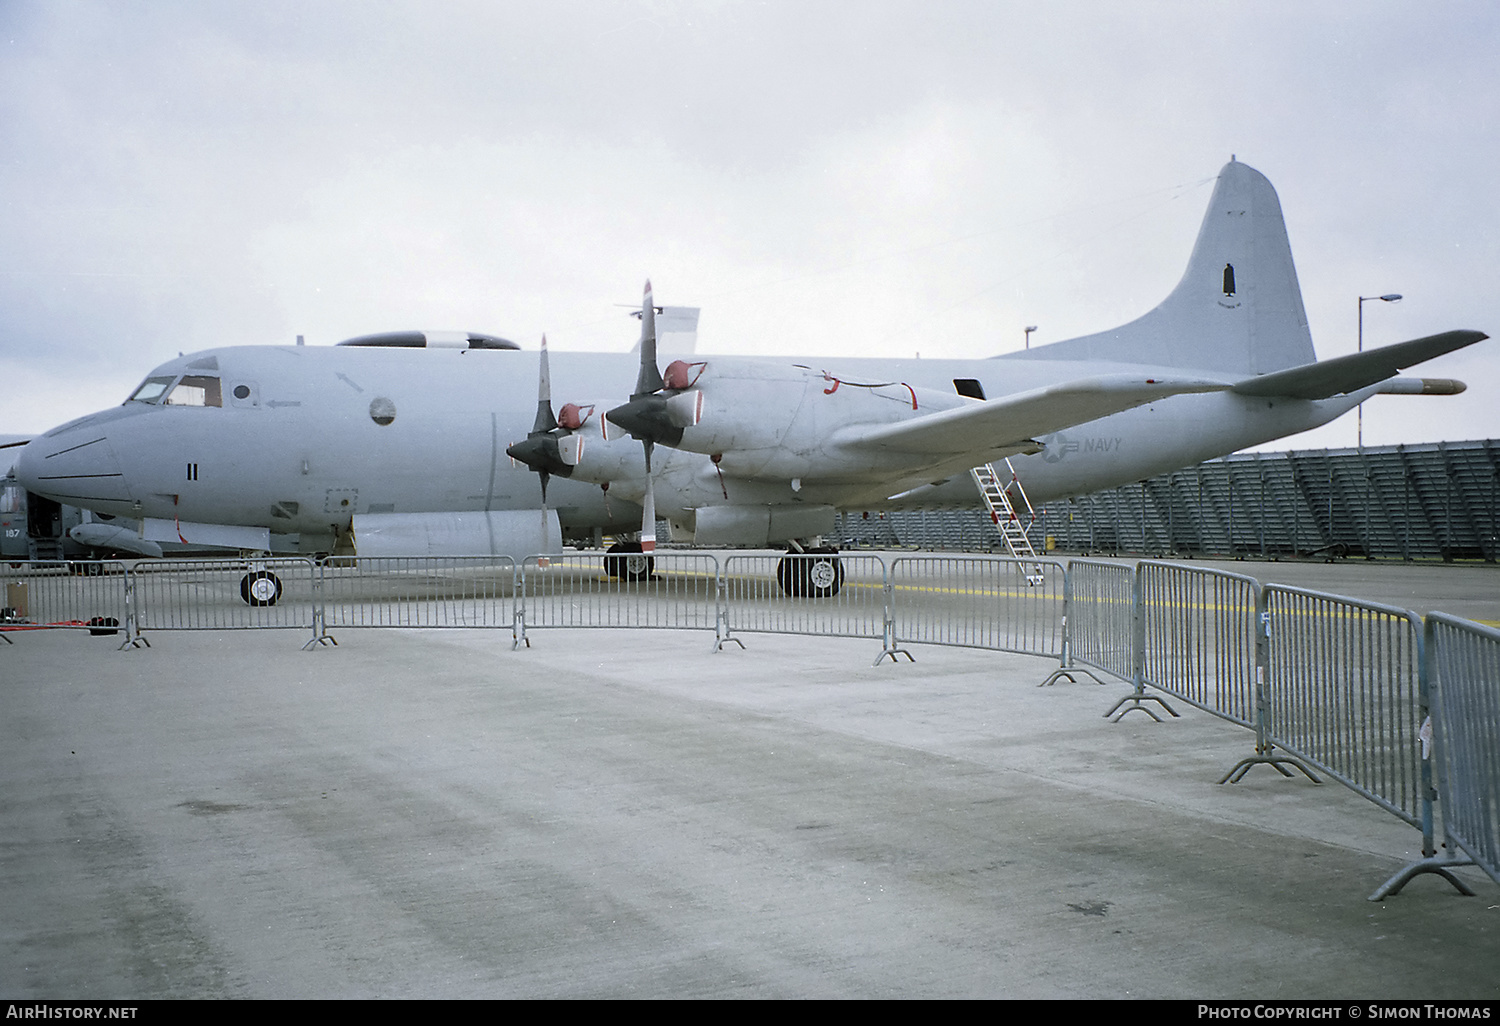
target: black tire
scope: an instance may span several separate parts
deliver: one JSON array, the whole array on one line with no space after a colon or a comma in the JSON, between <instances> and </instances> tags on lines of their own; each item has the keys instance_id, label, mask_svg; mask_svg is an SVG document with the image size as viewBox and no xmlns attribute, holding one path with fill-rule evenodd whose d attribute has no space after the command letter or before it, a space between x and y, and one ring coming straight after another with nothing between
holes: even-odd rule
<instances>
[{"instance_id":1,"label":"black tire","mask_svg":"<svg viewBox=\"0 0 1500 1026\"><path fill-rule=\"evenodd\" d=\"M242 579L240 586L241 598L252 607L274 606L282 594L282 585L277 576L269 571L261 570L246 574Z\"/></svg>"},{"instance_id":2,"label":"black tire","mask_svg":"<svg viewBox=\"0 0 1500 1026\"><path fill-rule=\"evenodd\" d=\"M654 557L642 553L639 543L617 543L611 546L604 558L604 568L607 575L613 578L630 581L649 580L654 572Z\"/></svg>"},{"instance_id":3,"label":"black tire","mask_svg":"<svg viewBox=\"0 0 1500 1026\"><path fill-rule=\"evenodd\" d=\"M784 593L793 597L830 598L838 594L842 586L843 576L841 562L835 553L818 553L805 555L789 555L778 561L777 572L778 584Z\"/></svg>"}]
</instances>

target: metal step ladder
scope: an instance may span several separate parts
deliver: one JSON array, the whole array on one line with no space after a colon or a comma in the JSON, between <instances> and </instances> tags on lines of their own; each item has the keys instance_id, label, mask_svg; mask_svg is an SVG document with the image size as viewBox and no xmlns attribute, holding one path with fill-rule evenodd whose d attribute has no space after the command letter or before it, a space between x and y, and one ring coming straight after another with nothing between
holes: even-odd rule
<instances>
[{"instance_id":1,"label":"metal step ladder","mask_svg":"<svg viewBox=\"0 0 1500 1026\"><path fill-rule=\"evenodd\" d=\"M46 564L60 563L64 562L64 552L62 540L58 538L28 538L28 559L35 563Z\"/></svg>"},{"instance_id":2,"label":"metal step ladder","mask_svg":"<svg viewBox=\"0 0 1500 1026\"><path fill-rule=\"evenodd\" d=\"M1010 461L1005 459L1009 479L1003 480L992 463L972 468L971 473L987 507L990 516L1012 556L1019 560L1034 560L1038 556L1026 532L1036 517ZM1033 563L1026 574L1027 585L1037 586L1044 582L1043 568L1040 563ZM1012 488L1017 501L1013 502Z\"/></svg>"}]
</instances>

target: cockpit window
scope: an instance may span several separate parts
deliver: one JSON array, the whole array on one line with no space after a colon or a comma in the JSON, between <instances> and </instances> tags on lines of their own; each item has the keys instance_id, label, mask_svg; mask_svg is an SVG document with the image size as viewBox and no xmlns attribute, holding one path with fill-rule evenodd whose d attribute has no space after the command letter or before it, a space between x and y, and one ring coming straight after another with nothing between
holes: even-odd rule
<instances>
[{"instance_id":1,"label":"cockpit window","mask_svg":"<svg viewBox=\"0 0 1500 1026\"><path fill-rule=\"evenodd\" d=\"M126 402L133 401L155 404L160 402L175 379L175 376L157 376L146 379L129 397Z\"/></svg>"},{"instance_id":2,"label":"cockpit window","mask_svg":"<svg viewBox=\"0 0 1500 1026\"><path fill-rule=\"evenodd\" d=\"M179 379L175 376L155 376L147 378L127 400L158 405L209 407L222 407L222 393L220 377L205 375L186 375Z\"/></svg>"},{"instance_id":3,"label":"cockpit window","mask_svg":"<svg viewBox=\"0 0 1500 1026\"><path fill-rule=\"evenodd\" d=\"M222 400L220 379L216 376L196 375L185 375L167 395L164 403L175 406L222 407Z\"/></svg>"}]
</instances>

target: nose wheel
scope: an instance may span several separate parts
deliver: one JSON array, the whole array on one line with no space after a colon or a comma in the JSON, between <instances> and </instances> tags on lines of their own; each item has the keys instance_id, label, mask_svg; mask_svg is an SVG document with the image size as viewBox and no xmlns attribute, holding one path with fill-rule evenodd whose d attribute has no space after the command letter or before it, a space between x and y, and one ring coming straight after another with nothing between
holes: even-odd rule
<instances>
[{"instance_id":1,"label":"nose wheel","mask_svg":"<svg viewBox=\"0 0 1500 1026\"><path fill-rule=\"evenodd\" d=\"M282 585L276 575L266 570L257 570L245 575L240 582L240 592L243 600L252 607L270 606L275 604L282 594Z\"/></svg>"}]
</instances>

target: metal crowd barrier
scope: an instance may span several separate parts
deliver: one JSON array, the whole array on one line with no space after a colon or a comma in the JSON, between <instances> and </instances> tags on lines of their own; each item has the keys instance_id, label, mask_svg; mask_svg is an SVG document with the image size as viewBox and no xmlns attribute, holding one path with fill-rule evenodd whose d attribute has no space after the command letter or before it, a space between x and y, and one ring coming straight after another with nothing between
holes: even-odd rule
<instances>
[{"instance_id":1,"label":"metal crowd barrier","mask_svg":"<svg viewBox=\"0 0 1500 1026\"><path fill-rule=\"evenodd\" d=\"M735 639L733 633L782 633L879 639L887 644L877 661L896 654L889 640L889 585L885 561L876 555L768 554L731 554L723 562L718 646Z\"/></svg>"},{"instance_id":2,"label":"metal crowd barrier","mask_svg":"<svg viewBox=\"0 0 1500 1026\"><path fill-rule=\"evenodd\" d=\"M528 630L558 627L600 627L717 630L719 562L712 554L659 552L652 555L583 553L528 558L521 564L515 610L514 645L529 644Z\"/></svg>"},{"instance_id":3,"label":"metal crowd barrier","mask_svg":"<svg viewBox=\"0 0 1500 1026\"><path fill-rule=\"evenodd\" d=\"M1067 571L1059 561L1048 559L1021 560L1005 557L959 556L902 556L894 559L890 567L895 642L979 648L1054 658L1061 664L1065 658L1065 606Z\"/></svg>"},{"instance_id":4,"label":"metal crowd barrier","mask_svg":"<svg viewBox=\"0 0 1500 1026\"><path fill-rule=\"evenodd\" d=\"M1141 662L1144 683L1222 718L1252 729L1256 726L1257 607L1259 583L1243 575L1171 564L1146 562L1139 565L1143 647Z\"/></svg>"},{"instance_id":5,"label":"metal crowd barrier","mask_svg":"<svg viewBox=\"0 0 1500 1026\"><path fill-rule=\"evenodd\" d=\"M1434 720L1432 733L1440 787L1444 846L1458 849L1500 884L1500 631L1440 613L1428 615L1425 626L1425 665ZM1430 861L1435 855L1430 845L1423 852ZM1456 864L1446 858L1437 865Z\"/></svg>"},{"instance_id":6,"label":"metal crowd barrier","mask_svg":"<svg viewBox=\"0 0 1500 1026\"><path fill-rule=\"evenodd\" d=\"M310 558L293 557L268 559L204 560L196 559L139 561L129 573L137 636L149 631L283 629L312 630L316 641L319 600L316 587L319 569Z\"/></svg>"},{"instance_id":7,"label":"metal crowd barrier","mask_svg":"<svg viewBox=\"0 0 1500 1026\"><path fill-rule=\"evenodd\" d=\"M517 576L515 562L507 557L334 557L319 567L317 584L322 620L321 637L329 637L326 632L336 628L407 627L442 628L509 628L513 627Z\"/></svg>"},{"instance_id":8,"label":"metal crowd barrier","mask_svg":"<svg viewBox=\"0 0 1500 1026\"><path fill-rule=\"evenodd\" d=\"M1264 588L1271 640L1268 681L1270 739L1420 830L1423 820L1419 734L1425 715L1419 687L1421 622L1415 614L1398 608L1272 584Z\"/></svg>"},{"instance_id":9,"label":"metal crowd barrier","mask_svg":"<svg viewBox=\"0 0 1500 1026\"><path fill-rule=\"evenodd\" d=\"M317 642L331 642L334 627L511 627L516 645L529 644L528 631L556 627L616 627L714 631L716 649L748 632L879 639L893 660L908 643L984 648L1059 659L1052 681L1089 667L1132 684L1133 692L1109 711L1159 700L1148 687L1255 730L1257 751L1223 778L1236 781L1254 764L1293 765L1314 779L1304 760L1423 832L1423 856L1371 896L1394 894L1416 873L1436 872L1471 894L1449 867L1476 863L1500 883L1500 632L1435 612L1424 623L1410 611L1177 564L1018 560L1003 557L747 554L659 553L652 556L588 553L529 558L518 565L503 557L337 558L318 564L307 558L0 564L0 635L53 626L125 634L125 648L160 630L306 629ZM1435 857L1435 809L1441 809L1445 856Z\"/></svg>"},{"instance_id":10,"label":"metal crowd barrier","mask_svg":"<svg viewBox=\"0 0 1500 1026\"><path fill-rule=\"evenodd\" d=\"M1065 664L1042 683L1049 684L1062 677L1073 679L1073 672L1080 667L1096 669L1135 684L1137 695L1142 693L1137 655L1139 651L1136 572L1130 565L1073 559L1068 563L1065 605ZM1103 684L1096 675L1084 668L1084 673Z\"/></svg>"},{"instance_id":11,"label":"metal crowd barrier","mask_svg":"<svg viewBox=\"0 0 1500 1026\"><path fill-rule=\"evenodd\" d=\"M86 629L95 634L117 634L120 630L131 631L130 593L125 565L118 561L71 561L64 563L0 563L0 639L11 644L8 634L35 629Z\"/></svg>"}]
</instances>

